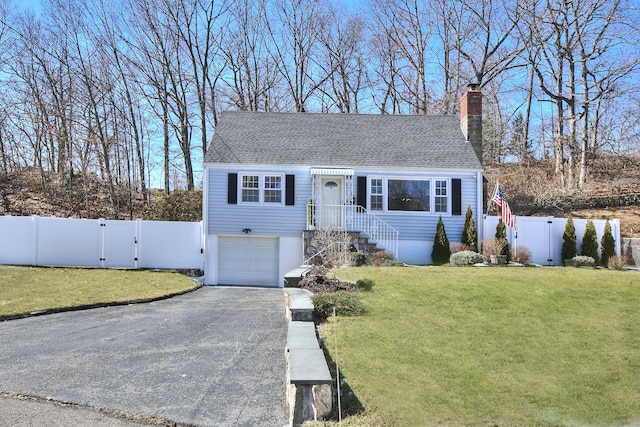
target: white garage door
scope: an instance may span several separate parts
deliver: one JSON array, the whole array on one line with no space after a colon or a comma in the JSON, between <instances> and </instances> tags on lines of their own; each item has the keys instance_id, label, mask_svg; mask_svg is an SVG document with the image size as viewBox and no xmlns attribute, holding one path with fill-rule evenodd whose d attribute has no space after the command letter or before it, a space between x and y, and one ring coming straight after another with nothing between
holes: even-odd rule
<instances>
[{"instance_id":1,"label":"white garage door","mask_svg":"<svg viewBox=\"0 0 640 427\"><path fill-rule=\"evenodd\" d=\"M272 286L279 287L280 280L278 272L279 260L279 246L277 238L246 237L224 237L220 236L218 242L218 283L222 285Z\"/></svg>"}]
</instances>

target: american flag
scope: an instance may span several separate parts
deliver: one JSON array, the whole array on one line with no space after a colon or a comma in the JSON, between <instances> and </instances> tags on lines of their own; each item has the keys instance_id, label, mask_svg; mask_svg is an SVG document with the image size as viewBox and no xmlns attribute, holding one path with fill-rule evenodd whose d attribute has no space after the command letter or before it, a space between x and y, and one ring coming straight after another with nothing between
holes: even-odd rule
<instances>
[{"instance_id":1,"label":"american flag","mask_svg":"<svg viewBox=\"0 0 640 427\"><path fill-rule=\"evenodd\" d=\"M506 225L511 227L515 227L515 217L512 215L511 210L504 194L498 182L493 196L491 200L500 208L500 213L501 219Z\"/></svg>"}]
</instances>

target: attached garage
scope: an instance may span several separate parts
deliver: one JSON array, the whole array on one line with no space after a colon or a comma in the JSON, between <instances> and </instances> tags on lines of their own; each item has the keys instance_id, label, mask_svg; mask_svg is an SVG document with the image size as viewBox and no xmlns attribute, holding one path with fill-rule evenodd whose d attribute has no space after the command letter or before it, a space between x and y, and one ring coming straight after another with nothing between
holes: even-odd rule
<instances>
[{"instance_id":1,"label":"attached garage","mask_svg":"<svg viewBox=\"0 0 640 427\"><path fill-rule=\"evenodd\" d=\"M218 239L218 257L217 261L218 271L218 285L271 286L276 287L280 286L279 269L279 239L267 237L221 236Z\"/></svg>"}]
</instances>

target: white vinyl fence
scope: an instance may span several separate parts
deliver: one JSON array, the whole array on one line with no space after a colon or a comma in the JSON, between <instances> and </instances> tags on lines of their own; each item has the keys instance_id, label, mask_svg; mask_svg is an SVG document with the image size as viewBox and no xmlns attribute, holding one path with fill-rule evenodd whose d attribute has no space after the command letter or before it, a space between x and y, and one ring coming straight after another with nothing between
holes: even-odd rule
<instances>
[{"instance_id":1,"label":"white vinyl fence","mask_svg":"<svg viewBox=\"0 0 640 427\"><path fill-rule=\"evenodd\" d=\"M202 222L131 221L76 219L31 216L27 217L0 216L0 264L43 266L60 266L118 268L195 269L204 270Z\"/></svg>"},{"instance_id":2,"label":"white vinyl fence","mask_svg":"<svg viewBox=\"0 0 640 427\"><path fill-rule=\"evenodd\" d=\"M524 217L518 216L516 220L516 229L507 226L507 238L513 248L517 246L526 246L532 253L531 262L544 265L562 265L563 260L561 254L564 230L567 222L567 218L544 217ZM485 216L483 223L483 235L485 239L495 237L499 216ZM580 253L582 238L588 220L573 218L576 233L578 253ZM620 222L617 218L609 221L616 246L616 254L620 254L621 241L620 236ZM592 220L596 229L598 246L600 251L600 243L604 230L606 220Z\"/></svg>"}]
</instances>

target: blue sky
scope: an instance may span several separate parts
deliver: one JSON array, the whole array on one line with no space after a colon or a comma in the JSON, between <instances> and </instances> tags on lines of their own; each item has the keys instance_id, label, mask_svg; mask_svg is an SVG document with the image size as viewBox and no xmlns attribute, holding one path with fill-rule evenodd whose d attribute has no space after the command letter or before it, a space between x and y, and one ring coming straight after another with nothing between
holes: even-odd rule
<instances>
[{"instance_id":1,"label":"blue sky","mask_svg":"<svg viewBox=\"0 0 640 427\"><path fill-rule=\"evenodd\" d=\"M13 2L15 6L24 9L29 9L33 10L37 12L41 9L41 0L21 0Z\"/></svg>"}]
</instances>

